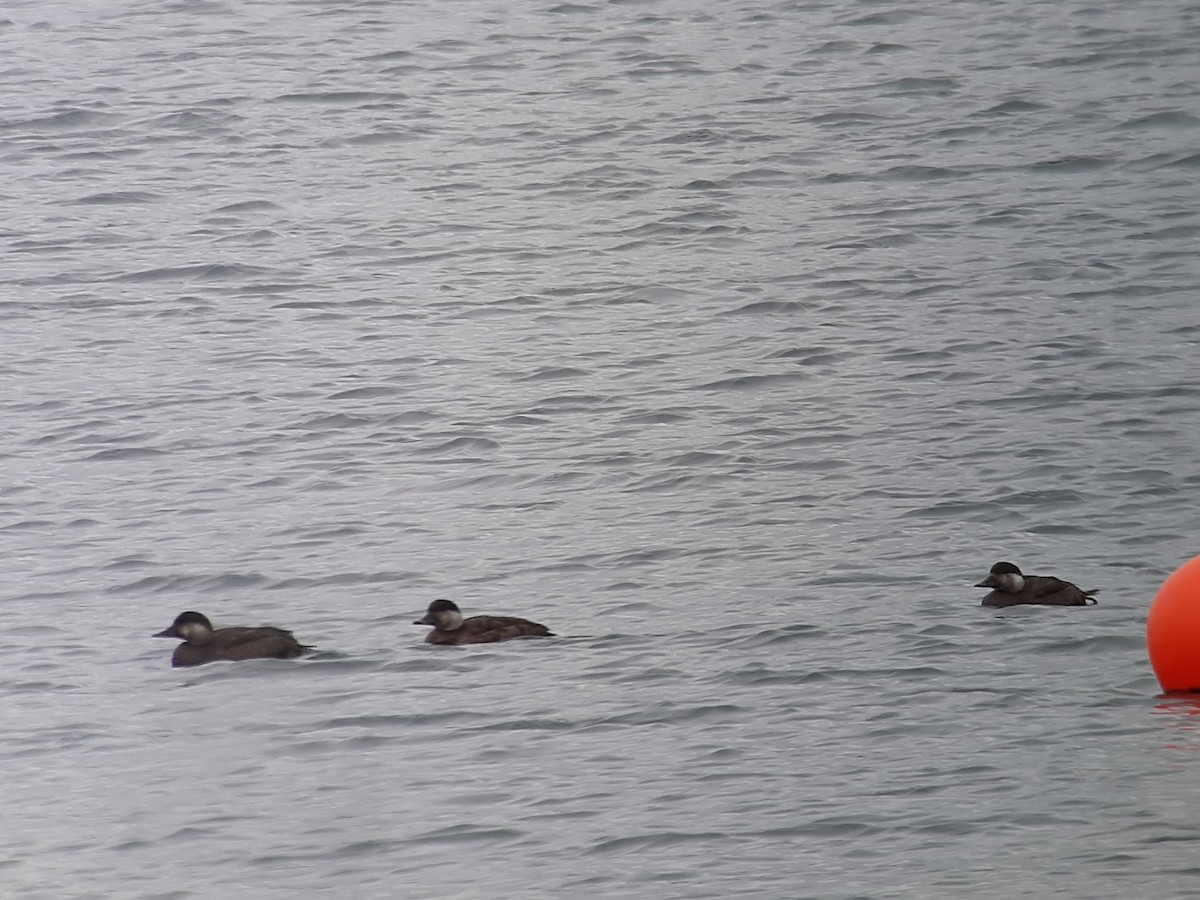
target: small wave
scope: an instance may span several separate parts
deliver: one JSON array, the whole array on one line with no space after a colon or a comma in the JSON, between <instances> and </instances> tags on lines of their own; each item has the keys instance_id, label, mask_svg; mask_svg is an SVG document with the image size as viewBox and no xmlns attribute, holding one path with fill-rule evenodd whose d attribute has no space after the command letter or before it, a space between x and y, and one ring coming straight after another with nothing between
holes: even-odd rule
<instances>
[{"instance_id":1,"label":"small wave","mask_svg":"<svg viewBox=\"0 0 1200 900\"><path fill-rule=\"evenodd\" d=\"M393 386L380 385L376 386L367 386L340 391L330 395L329 399L334 400L359 399L369 399L395 396L404 392L400 388Z\"/></svg>"},{"instance_id":2,"label":"small wave","mask_svg":"<svg viewBox=\"0 0 1200 900\"><path fill-rule=\"evenodd\" d=\"M458 845L471 843L504 841L525 838L525 833L515 829L498 827L487 827L472 825L458 825L433 830L405 840L403 844L419 844L442 843Z\"/></svg>"},{"instance_id":3,"label":"small wave","mask_svg":"<svg viewBox=\"0 0 1200 900\"><path fill-rule=\"evenodd\" d=\"M93 194L82 197L73 202L82 205L137 205L157 202L161 198L157 195L146 192L134 191L122 191Z\"/></svg>"},{"instance_id":4,"label":"small wave","mask_svg":"<svg viewBox=\"0 0 1200 900\"><path fill-rule=\"evenodd\" d=\"M532 373L517 379L518 382L534 382L558 380L563 380L587 376L593 374L586 370L570 367L543 367Z\"/></svg>"},{"instance_id":5,"label":"small wave","mask_svg":"<svg viewBox=\"0 0 1200 900\"><path fill-rule=\"evenodd\" d=\"M1170 128L1175 129L1182 128L1191 129L1200 126L1200 118L1191 115L1178 110L1169 110L1130 119L1120 124L1118 128L1135 130L1153 128Z\"/></svg>"},{"instance_id":6,"label":"small wave","mask_svg":"<svg viewBox=\"0 0 1200 900\"><path fill-rule=\"evenodd\" d=\"M84 458L90 461L104 461L142 459L158 457L167 455L165 451L152 448L137 447L129 448L113 448L99 451Z\"/></svg>"},{"instance_id":7,"label":"small wave","mask_svg":"<svg viewBox=\"0 0 1200 900\"><path fill-rule=\"evenodd\" d=\"M1093 156L1067 156L1059 158L1037 162L1027 167L1028 170L1035 172L1051 171L1058 172L1077 173L1088 172L1114 165L1114 160L1106 158Z\"/></svg>"},{"instance_id":8,"label":"small wave","mask_svg":"<svg viewBox=\"0 0 1200 900\"><path fill-rule=\"evenodd\" d=\"M958 91L961 86L958 80L951 78L937 78L903 77L871 86L872 90L903 95L925 95L929 94L944 95Z\"/></svg>"},{"instance_id":9,"label":"small wave","mask_svg":"<svg viewBox=\"0 0 1200 900\"><path fill-rule=\"evenodd\" d=\"M271 269L242 264L200 264L196 265L166 267L135 271L111 278L110 280L140 283L174 280L208 282L238 282L271 273Z\"/></svg>"},{"instance_id":10,"label":"small wave","mask_svg":"<svg viewBox=\"0 0 1200 900\"><path fill-rule=\"evenodd\" d=\"M694 386L693 390L709 390L713 391L730 390L744 391L787 385L795 382L809 379L811 376L806 373L791 372L760 375L751 374L736 376L709 382Z\"/></svg>"},{"instance_id":11,"label":"small wave","mask_svg":"<svg viewBox=\"0 0 1200 900\"><path fill-rule=\"evenodd\" d=\"M595 842L587 852L594 854L608 854L647 850L696 842L715 843L728 843L730 836L717 832L695 832L661 831L629 836L606 838Z\"/></svg>"},{"instance_id":12,"label":"small wave","mask_svg":"<svg viewBox=\"0 0 1200 900\"><path fill-rule=\"evenodd\" d=\"M460 436L430 446L418 448L413 451L422 455L438 455L472 453L482 451L486 453L493 453L501 448L501 444L489 439L480 437Z\"/></svg>"}]
</instances>

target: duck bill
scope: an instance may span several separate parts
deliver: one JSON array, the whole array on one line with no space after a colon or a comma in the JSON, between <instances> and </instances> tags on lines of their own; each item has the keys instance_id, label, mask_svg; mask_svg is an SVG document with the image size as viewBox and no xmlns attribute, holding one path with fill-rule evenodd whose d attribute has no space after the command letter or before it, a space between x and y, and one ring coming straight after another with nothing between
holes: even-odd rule
<instances>
[{"instance_id":1,"label":"duck bill","mask_svg":"<svg viewBox=\"0 0 1200 900\"><path fill-rule=\"evenodd\" d=\"M996 588L998 585L994 577L989 575L989 576L974 586L981 588L985 587L990 588Z\"/></svg>"},{"instance_id":2,"label":"duck bill","mask_svg":"<svg viewBox=\"0 0 1200 900\"><path fill-rule=\"evenodd\" d=\"M153 637L169 638L176 638L180 637L174 629L174 625L162 631L154 634Z\"/></svg>"},{"instance_id":3,"label":"duck bill","mask_svg":"<svg viewBox=\"0 0 1200 900\"><path fill-rule=\"evenodd\" d=\"M428 614L421 619L413 621L413 624L420 625L435 625L436 623L431 614Z\"/></svg>"}]
</instances>

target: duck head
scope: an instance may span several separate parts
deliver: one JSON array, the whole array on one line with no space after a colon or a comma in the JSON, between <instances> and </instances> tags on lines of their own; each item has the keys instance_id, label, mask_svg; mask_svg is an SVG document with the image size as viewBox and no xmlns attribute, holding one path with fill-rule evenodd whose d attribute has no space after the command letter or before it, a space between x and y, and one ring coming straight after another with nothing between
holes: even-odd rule
<instances>
[{"instance_id":1,"label":"duck head","mask_svg":"<svg viewBox=\"0 0 1200 900\"><path fill-rule=\"evenodd\" d=\"M430 604L426 614L422 619L416 620L413 624L430 625L441 631L453 631L462 626L463 617L458 607L451 601L443 599L437 599Z\"/></svg>"}]
</instances>

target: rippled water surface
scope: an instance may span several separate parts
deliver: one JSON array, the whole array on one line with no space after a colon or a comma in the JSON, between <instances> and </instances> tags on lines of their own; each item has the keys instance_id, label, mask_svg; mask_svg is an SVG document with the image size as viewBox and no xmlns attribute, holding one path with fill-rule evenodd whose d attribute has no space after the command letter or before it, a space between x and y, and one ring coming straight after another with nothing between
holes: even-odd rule
<instances>
[{"instance_id":1,"label":"rippled water surface","mask_svg":"<svg viewBox=\"0 0 1200 900\"><path fill-rule=\"evenodd\" d=\"M1144 616L1162 578L1198 551L1200 5L1179 3L640 2L119 2L7 4L0 15L0 334L0 569L3 575L0 895L16 897L707 898L1193 898L1200 892L1200 704L1161 696L1145 657ZM280 624L319 649L308 658L170 669L170 643L149 638L187 608L226 624ZM558 638L465 648L427 647L413 621L439 595L475 612L523 615L550 624ZM974 585L999 558L1102 590L1097 608L981 610Z\"/></svg>"}]
</instances>

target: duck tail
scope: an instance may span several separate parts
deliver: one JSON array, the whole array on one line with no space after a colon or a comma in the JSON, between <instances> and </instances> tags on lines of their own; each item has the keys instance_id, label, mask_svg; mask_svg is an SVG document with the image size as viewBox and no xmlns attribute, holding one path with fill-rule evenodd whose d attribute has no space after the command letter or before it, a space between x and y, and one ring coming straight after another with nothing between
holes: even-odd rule
<instances>
[{"instance_id":1,"label":"duck tail","mask_svg":"<svg viewBox=\"0 0 1200 900\"><path fill-rule=\"evenodd\" d=\"M1085 605L1089 604L1094 605L1098 604L1098 600L1093 596L1100 591L1097 589L1091 589L1083 592L1085 600Z\"/></svg>"}]
</instances>

